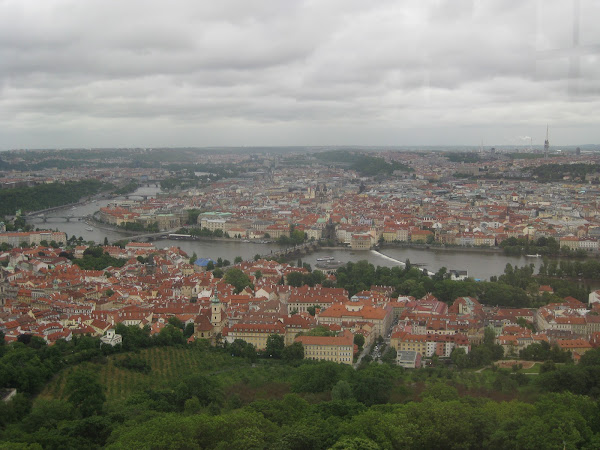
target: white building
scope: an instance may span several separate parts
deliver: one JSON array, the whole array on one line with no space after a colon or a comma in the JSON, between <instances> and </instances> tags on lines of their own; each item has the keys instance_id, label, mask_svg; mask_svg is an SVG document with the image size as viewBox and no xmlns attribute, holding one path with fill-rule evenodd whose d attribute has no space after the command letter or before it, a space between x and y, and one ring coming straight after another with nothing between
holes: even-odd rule
<instances>
[{"instance_id":1,"label":"white building","mask_svg":"<svg viewBox=\"0 0 600 450\"><path fill-rule=\"evenodd\" d=\"M597 290L590 293L588 298L588 302L590 305L594 303L600 303L600 290Z\"/></svg>"},{"instance_id":2,"label":"white building","mask_svg":"<svg viewBox=\"0 0 600 450\"><path fill-rule=\"evenodd\" d=\"M103 344L107 344L113 346L113 347L117 345L122 343L122 337L120 334L116 334L114 329L111 329L107 330L106 335L102 336L100 339Z\"/></svg>"}]
</instances>

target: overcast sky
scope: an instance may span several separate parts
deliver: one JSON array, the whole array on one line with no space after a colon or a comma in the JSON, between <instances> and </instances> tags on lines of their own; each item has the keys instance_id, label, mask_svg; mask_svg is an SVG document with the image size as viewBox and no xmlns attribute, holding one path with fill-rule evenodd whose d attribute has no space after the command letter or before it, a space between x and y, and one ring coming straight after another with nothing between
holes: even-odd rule
<instances>
[{"instance_id":1,"label":"overcast sky","mask_svg":"<svg viewBox=\"0 0 600 450\"><path fill-rule=\"evenodd\" d=\"M0 0L0 150L13 148L304 145L480 145L530 144L541 145L549 123L551 145L600 143L600 2L593 0L461 0L372 1L214 0L187 1L141 0ZM578 7L579 21L573 19Z\"/></svg>"}]
</instances>

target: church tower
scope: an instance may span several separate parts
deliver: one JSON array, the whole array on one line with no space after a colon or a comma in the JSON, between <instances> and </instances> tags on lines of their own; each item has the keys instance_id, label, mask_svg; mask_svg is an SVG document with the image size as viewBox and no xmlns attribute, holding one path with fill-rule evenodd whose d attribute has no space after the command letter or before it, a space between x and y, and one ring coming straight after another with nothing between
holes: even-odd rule
<instances>
[{"instance_id":1,"label":"church tower","mask_svg":"<svg viewBox=\"0 0 600 450\"><path fill-rule=\"evenodd\" d=\"M213 335L216 335L221 332L224 326L223 320L224 306L220 301L218 297L216 292L213 291L213 295L210 300L211 306L211 312L210 321L213 327Z\"/></svg>"},{"instance_id":2,"label":"church tower","mask_svg":"<svg viewBox=\"0 0 600 450\"><path fill-rule=\"evenodd\" d=\"M327 188L325 183L321 184L323 185L319 184L318 183L317 188L315 193L315 197L318 203L322 204L327 202Z\"/></svg>"}]
</instances>

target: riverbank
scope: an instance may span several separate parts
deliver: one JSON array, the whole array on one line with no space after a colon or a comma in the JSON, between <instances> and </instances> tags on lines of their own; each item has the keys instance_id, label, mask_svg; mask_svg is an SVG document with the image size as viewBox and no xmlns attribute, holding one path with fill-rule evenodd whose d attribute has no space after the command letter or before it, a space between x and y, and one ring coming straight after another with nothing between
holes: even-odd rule
<instances>
[{"instance_id":1,"label":"riverbank","mask_svg":"<svg viewBox=\"0 0 600 450\"><path fill-rule=\"evenodd\" d=\"M436 250L452 252L452 251L461 252L487 253L491 253L495 254L500 253L504 253L504 249L497 247L476 247L460 246L434 245L411 243L400 243L396 244L392 243L386 243L380 246L375 250L383 250L387 248L396 249L412 249L419 250L436 251Z\"/></svg>"},{"instance_id":2,"label":"riverbank","mask_svg":"<svg viewBox=\"0 0 600 450\"><path fill-rule=\"evenodd\" d=\"M545 257L551 259L560 260L560 259L584 261L590 259L600 259L600 252L594 252L588 253L582 256L557 254L549 255L530 256L526 253L513 255L505 253L504 249L500 247L484 247L450 246L442 246L422 244L401 243L403 244L384 243L374 250L382 251L386 249L406 249L430 251L454 252L459 253L497 254L500 254L509 257L525 258L532 263Z\"/></svg>"},{"instance_id":3,"label":"riverbank","mask_svg":"<svg viewBox=\"0 0 600 450\"><path fill-rule=\"evenodd\" d=\"M123 239L130 238L134 238L140 235L146 235L154 232L150 231L138 231L126 230L118 226L112 225L102 221L98 220L95 216L91 216L89 220L89 224L99 229L106 231L111 231L124 234Z\"/></svg>"},{"instance_id":4,"label":"riverbank","mask_svg":"<svg viewBox=\"0 0 600 450\"><path fill-rule=\"evenodd\" d=\"M88 200L78 201L80 202L66 204L49 208L47 208L42 210L26 212L24 215L26 218L35 216L49 212L67 210L70 208L85 205L89 203L89 198Z\"/></svg>"},{"instance_id":5,"label":"riverbank","mask_svg":"<svg viewBox=\"0 0 600 450\"><path fill-rule=\"evenodd\" d=\"M99 221L95 218L92 216L86 223L99 229L106 231L110 231L128 233L126 230L120 229L118 227Z\"/></svg>"}]
</instances>

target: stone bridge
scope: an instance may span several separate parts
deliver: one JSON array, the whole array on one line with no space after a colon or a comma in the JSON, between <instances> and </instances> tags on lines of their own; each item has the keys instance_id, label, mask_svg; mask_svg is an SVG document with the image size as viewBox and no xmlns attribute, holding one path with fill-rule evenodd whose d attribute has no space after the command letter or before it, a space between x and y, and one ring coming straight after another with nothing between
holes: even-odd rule
<instances>
[{"instance_id":1,"label":"stone bridge","mask_svg":"<svg viewBox=\"0 0 600 450\"><path fill-rule=\"evenodd\" d=\"M93 218L90 216L46 216L45 214L39 215L31 217L36 218L41 218L43 222L43 223L47 223L49 219L60 219L61 221L70 222L71 220L75 220L79 221Z\"/></svg>"},{"instance_id":2,"label":"stone bridge","mask_svg":"<svg viewBox=\"0 0 600 450\"><path fill-rule=\"evenodd\" d=\"M282 257L289 258L293 258L298 257L305 254L308 254L320 248L319 247L318 243L310 241L302 244L280 250L267 254L261 256L261 258L278 258Z\"/></svg>"}]
</instances>

